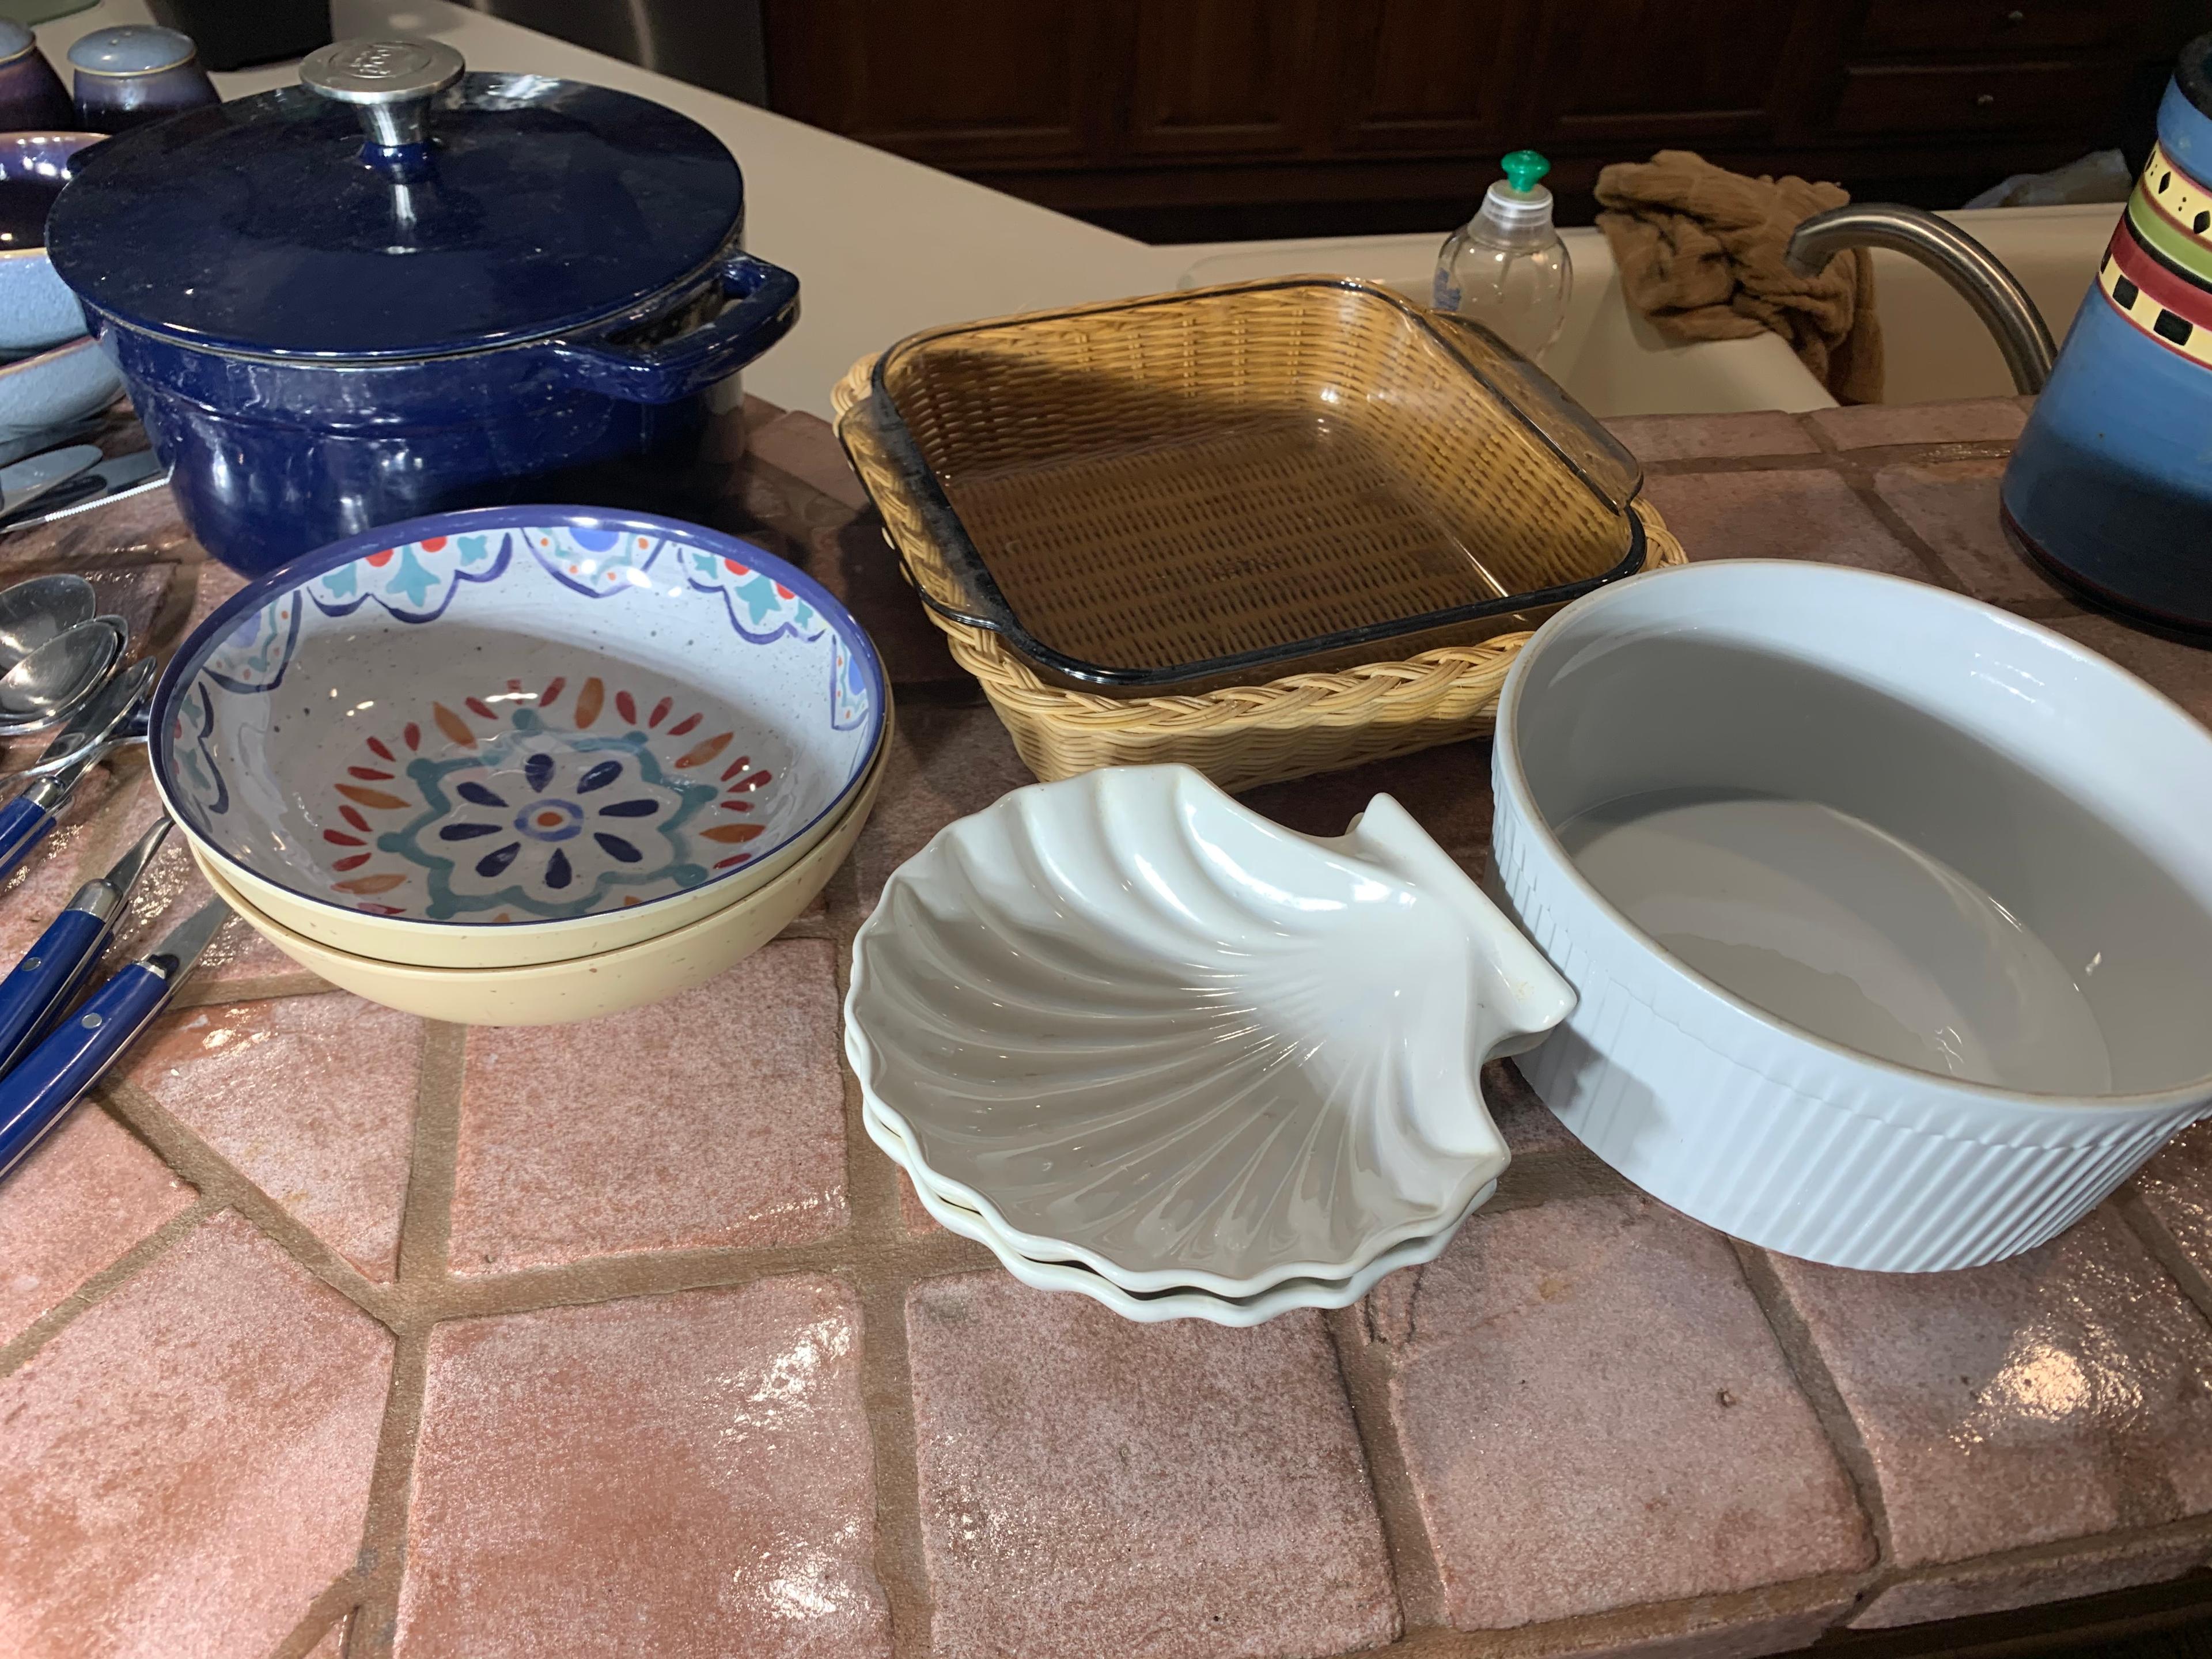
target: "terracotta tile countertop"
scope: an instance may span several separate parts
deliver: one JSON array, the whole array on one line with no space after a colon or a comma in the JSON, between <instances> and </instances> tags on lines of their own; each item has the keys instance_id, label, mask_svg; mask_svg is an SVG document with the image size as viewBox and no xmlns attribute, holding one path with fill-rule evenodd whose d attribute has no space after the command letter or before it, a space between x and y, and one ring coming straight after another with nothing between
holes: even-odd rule
<instances>
[{"instance_id":1,"label":"terracotta tile countertop","mask_svg":"<svg viewBox=\"0 0 2212 1659\"><path fill-rule=\"evenodd\" d=\"M1127 1324L1086 1300L1022 1289L976 1247L934 1228L862 1133L837 1030L849 939L890 871L945 823L1029 780L900 581L826 428L755 404L726 514L843 592L882 644L902 702L890 781L858 850L815 911L732 974L657 1010L568 1029L462 1030L374 1008L302 975L234 924L176 1010L0 1194L0 1650L13 1659L454 1659L1291 1657L1340 1654L1754 1656L1860 1629L2020 1607L2197 1573L2212 1542L2212 1124L2178 1143L2115 1200L2051 1246L1985 1270L1921 1278L1832 1271L1740 1247L1634 1192L1587 1156L1504 1066L1488 1081L1517 1156L1498 1194L1436 1263L1387 1279L1362 1307L1240 1330ZM1620 422L1693 556L1781 556L1854 562L1977 593L2086 641L2212 720L2212 656L2082 613L2011 554L1996 527L1996 482L2022 410L2010 402ZM164 644L228 591L155 495L0 542L0 576L81 568ZM1465 745L1255 793L1255 805L1302 829L1336 833L1375 790L1392 791L1470 868L1486 854L1487 756ZM8 957L155 809L137 763L97 783L0 907ZM173 847L119 950L195 884Z\"/></svg>"}]
</instances>

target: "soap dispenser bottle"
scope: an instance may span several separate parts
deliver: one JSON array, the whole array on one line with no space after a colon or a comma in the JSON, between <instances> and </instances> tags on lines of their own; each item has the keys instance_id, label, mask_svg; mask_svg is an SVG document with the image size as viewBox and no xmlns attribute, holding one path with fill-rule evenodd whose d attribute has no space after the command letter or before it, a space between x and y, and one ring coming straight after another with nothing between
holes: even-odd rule
<instances>
[{"instance_id":1,"label":"soap dispenser bottle","mask_svg":"<svg viewBox=\"0 0 2212 1659\"><path fill-rule=\"evenodd\" d=\"M1532 361L1539 361L1559 336L1565 318L1571 291L1571 267L1566 249L1553 223L1553 196L1539 182L1551 168L1546 158L1534 150L1521 149L1501 158L1506 178L1490 185L1478 213L1442 246L1434 278L1433 304L1481 323Z\"/></svg>"}]
</instances>

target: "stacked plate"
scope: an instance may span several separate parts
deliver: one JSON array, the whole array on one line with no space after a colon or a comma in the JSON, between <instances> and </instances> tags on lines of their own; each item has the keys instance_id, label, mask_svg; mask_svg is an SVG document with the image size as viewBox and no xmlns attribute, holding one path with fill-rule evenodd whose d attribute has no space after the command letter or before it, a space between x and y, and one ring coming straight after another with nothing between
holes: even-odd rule
<instances>
[{"instance_id":1,"label":"stacked plate","mask_svg":"<svg viewBox=\"0 0 2212 1659\"><path fill-rule=\"evenodd\" d=\"M1394 1268L1432 1259L1493 1188L1509 1156L1478 1092L1481 1061L1530 1046L1572 1008L1572 991L1395 801L1379 795L1342 839L1309 839L1249 812L1188 768L1111 769L1020 791L950 827L894 875L856 940L846 1033L871 1138L910 1175L923 1204L946 1227L986 1244L1025 1284L1088 1294L1133 1320L1194 1317L1245 1326L1297 1307L1346 1306Z\"/></svg>"},{"instance_id":2,"label":"stacked plate","mask_svg":"<svg viewBox=\"0 0 2212 1659\"><path fill-rule=\"evenodd\" d=\"M307 555L234 595L181 649L158 690L152 723L154 770L166 803L212 886L279 949L331 981L393 1006L463 1023L541 1023L589 1018L666 997L724 969L805 909L851 848L881 783L890 723L888 690L872 644L842 605L802 573L746 543L674 520L566 507L514 507L473 510L390 526Z\"/></svg>"}]
</instances>

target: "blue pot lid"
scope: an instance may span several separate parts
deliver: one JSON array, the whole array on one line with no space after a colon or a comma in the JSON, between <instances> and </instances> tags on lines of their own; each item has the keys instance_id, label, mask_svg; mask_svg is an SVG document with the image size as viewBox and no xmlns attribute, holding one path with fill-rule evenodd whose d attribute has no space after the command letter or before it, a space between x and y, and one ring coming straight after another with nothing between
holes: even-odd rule
<instances>
[{"instance_id":1,"label":"blue pot lid","mask_svg":"<svg viewBox=\"0 0 2212 1659\"><path fill-rule=\"evenodd\" d=\"M428 108L429 145L380 151L367 144L360 112L304 88L286 88L147 124L90 151L48 216L46 241L55 270L88 306L125 325L227 354L325 359L407 358L489 349L611 321L694 288L743 227L743 175L726 147L702 125L653 101L584 83L533 76L466 74Z\"/></svg>"}]
</instances>

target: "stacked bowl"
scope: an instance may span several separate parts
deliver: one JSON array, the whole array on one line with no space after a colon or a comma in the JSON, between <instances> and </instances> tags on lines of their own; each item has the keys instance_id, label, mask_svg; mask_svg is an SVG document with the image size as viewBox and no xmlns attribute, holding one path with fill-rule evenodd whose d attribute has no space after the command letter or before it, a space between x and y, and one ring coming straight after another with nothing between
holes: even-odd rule
<instances>
[{"instance_id":1,"label":"stacked bowl","mask_svg":"<svg viewBox=\"0 0 2212 1659\"><path fill-rule=\"evenodd\" d=\"M985 1244L1025 1284L1088 1295L1138 1322L1187 1317L1248 1326L1292 1308L1347 1306L1393 1268L1431 1260L1492 1190L1509 1154L1480 1097L1480 1062L1528 1048L1572 1007L1572 990L1395 801L1378 795L1343 838L1310 839L1250 812L1188 768L1114 769L1021 790L949 828L895 874L856 939L845 1029L870 1137L910 1176L923 1205L946 1228Z\"/></svg>"},{"instance_id":2,"label":"stacked bowl","mask_svg":"<svg viewBox=\"0 0 2212 1659\"><path fill-rule=\"evenodd\" d=\"M0 444L21 443L50 429L64 428L104 409L124 392L119 373L88 333L86 319L76 296L55 272L45 246L46 213L64 186L72 156L105 139L103 134L65 131L0 133ZM6 46L18 27L0 20L0 52Z\"/></svg>"},{"instance_id":3,"label":"stacked bowl","mask_svg":"<svg viewBox=\"0 0 2212 1659\"><path fill-rule=\"evenodd\" d=\"M872 643L841 604L801 572L747 543L672 520L562 506L482 508L392 525L331 545L244 587L180 649L157 691L151 726L154 772L164 800L209 884L278 950L338 986L392 1006L463 1024L544 1024L586 1018L658 1000L713 976L772 937L813 900L857 839L880 784L891 723L888 689Z\"/></svg>"}]
</instances>

